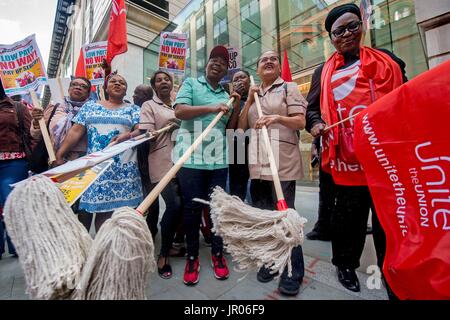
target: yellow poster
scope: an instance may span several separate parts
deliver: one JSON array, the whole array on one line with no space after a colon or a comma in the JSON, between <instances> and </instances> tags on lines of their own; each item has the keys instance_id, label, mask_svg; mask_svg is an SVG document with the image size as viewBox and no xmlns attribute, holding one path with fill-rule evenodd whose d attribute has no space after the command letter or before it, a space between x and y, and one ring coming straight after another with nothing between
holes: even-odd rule
<instances>
[{"instance_id":1,"label":"yellow poster","mask_svg":"<svg viewBox=\"0 0 450 320\"><path fill-rule=\"evenodd\" d=\"M162 32L160 39L159 66L160 69L171 73L184 74L185 70L186 59L187 43L187 34L183 33L177 34L179 33Z\"/></svg>"},{"instance_id":2,"label":"yellow poster","mask_svg":"<svg viewBox=\"0 0 450 320\"><path fill-rule=\"evenodd\" d=\"M111 164L112 164L113 160L108 160L97 165L91 168L86 170L72 178L60 184L59 187L69 205L73 205L81 196L92 184L95 180L99 178Z\"/></svg>"},{"instance_id":3,"label":"yellow poster","mask_svg":"<svg viewBox=\"0 0 450 320\"><path fill-rule=\"evenodd\" d=\"M35 39L35 35L34 34L22 40L11 45L0 45L0 78L6 94L9 96L20 94L27 94L31 90L35 90L42 84L47 84L47 77L41 55Z\"/></svg>"}]
</instances>

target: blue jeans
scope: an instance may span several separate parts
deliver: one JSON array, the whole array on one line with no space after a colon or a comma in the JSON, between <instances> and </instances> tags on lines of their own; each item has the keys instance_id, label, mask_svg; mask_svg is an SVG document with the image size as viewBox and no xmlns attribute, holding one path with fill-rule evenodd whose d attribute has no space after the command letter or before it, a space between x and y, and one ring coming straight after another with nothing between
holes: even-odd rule
<instances>
[{"instance_id":1,"label":"blue jeans","mask_svg":"<svg viewBox=\"0 0 450 320\"><path fill-rule=\"evenodd\" d=\"M183 210L184 216L184 224L186 235L187 250L188 256L198 257L199 253L199 232L201 220L203 204L191 200L197 198L208 200L211 193L214 187L219 186L225 190L228 172L228 168L213 170L205 170L185 168L181 168L178 175L184 206ZM223 242L221 237L212 234L211 243L213 255L223 252ZM213 226L210 215L208 216L210 225Z\"/></svg>"},{"instance_id":2,"label":"blue jeans","mask_svg":"<svg viewBox=\"0 0 450 320\"><path fill-rule=\"evenodd\" d=\"M26 159L17 159L15 160L0 160L0 206L3 207L5 203L8 196L12 189L9 185L18 182L27 178L28 176L28 167ZM12 242L6 231L3 219L3 217L0 222L0 254L3 254L5 251L5 237L8 246L8 250L10 254L15 254L16 251Z\"/></svg>"}]
</instances>

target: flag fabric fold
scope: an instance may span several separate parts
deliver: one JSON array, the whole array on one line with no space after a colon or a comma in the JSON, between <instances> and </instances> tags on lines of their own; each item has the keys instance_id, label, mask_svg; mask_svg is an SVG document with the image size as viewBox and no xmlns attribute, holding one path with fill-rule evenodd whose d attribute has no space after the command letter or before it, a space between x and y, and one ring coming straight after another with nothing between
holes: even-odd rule
<instances>
[{"instance_id":1,"label":"flag fabric fold","mask_svg":"<svg viewBox=\"0 0 450 320\"><path fill-rule=\"evenodd\" d=\"M282 65L281 73L281 77L284 81L288 82L292 82L292 76L288 59L287 51L285 49L284 51L284 55Z\"/></svg>"},{"instance_id":2,"label":"flag fabric fold","mask_svg":"<svg viewBox=\"0 0 450 320\"><path fill-rule=\"evenodd\" d=\"M450 144L448 132L448 121L450 114L450 60L422 74L376 101L356 117L354 145L356 154L363 167L378 216L386 235L386 254L383 267L385 277L395 294L401 299L450 299Z\"/></svg>"},{"instance_id":3,"label":"flag fabric fold","mask_svg":"<svg viewBox=\"0 0 450 320\"><path fill-rule=\"evenodd\" d=\"M110 23L108 35L108 40L107 55L106 59L109 65L111 62L115 56L127 51L127 38L126 19L126 15L125 0L112 0L112 5L110 19Z\"/></svg>"},{"instance_id":4,"label":"flag fabric fold","mask_svg":"<svg viewBox=\"0 0 450 320\"><path fill-rule=\"evenodd\" d=\"M83 47L82 49L81 47L80 52L76 67L75 74L76 77L86 77L86 72L84 60Z\"/></svg>"}]
</instances>

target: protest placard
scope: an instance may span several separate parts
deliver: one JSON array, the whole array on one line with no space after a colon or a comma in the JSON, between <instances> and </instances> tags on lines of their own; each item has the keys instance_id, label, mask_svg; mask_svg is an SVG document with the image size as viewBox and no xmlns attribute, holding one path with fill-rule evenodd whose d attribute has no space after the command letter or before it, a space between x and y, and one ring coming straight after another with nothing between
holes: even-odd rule
<instances>
[{"instance_id":1,"label":"protest placard","mask_svg":"<svg viewBox=\"0 0 450 320\"><path fill-rule=\"evenodd\" d=\"M10 45L0 44L0 78L6 94L10 96L21 94L27 94L31 90L35 90L42 84L47 84L47 76L41 55L35 39L35 35L34 34L22 40Z\"/></svg>"},{"instance_id":2,"label":"protest placard","mask_svg":"<svg viewBox=\"0 0 450 320\"><path fill-rule=\"evenodd\" d=\"M105 76L104 68L103 70L102 65L103 61L106 57L107 51L107 41L102 41L100 42L92 43L84 45L82 49L82 52L84 56L84 61L86 78L90 80L92 85L103 85Z\"/></svg>"},{"instance_id":3,"label":"protest placard","mask_svg":"<svg viewBox=\"0 0 450 320\"><path fill-rule=\"evenodd\" d=\"M186 60L187 40L188 40L187 34L183 33L176 33L162 32L160 39L159 66L160 69L171 73L180 74L184 74L185 70Z\"/></svg>"},{"instance_id":4,"label":"protest placard","mask_svg":"<svg viewBox=\"0 0 450 320\"><path fill-rule=\"evenodd\" d=\"M106 160L87 170L80 173L74 177L61 183L58 187L62 192L67 202L70 206L74 204L82 195L109 167L114 161L112 160Z\"/></svg>"},{"instance_id":5,"label":"protest placard","mask_svg":"<svg viewBox=\"0 0 450 320\"><path fill-rule=\"evenodd\" d=\"M228 72L226 76L221 80L220 84L230 83L234 74L241 69L241 58L239 54L239 50L233 47L227 47L227 48L229 55L229 61Z\"/></svg>"}]
</instances>

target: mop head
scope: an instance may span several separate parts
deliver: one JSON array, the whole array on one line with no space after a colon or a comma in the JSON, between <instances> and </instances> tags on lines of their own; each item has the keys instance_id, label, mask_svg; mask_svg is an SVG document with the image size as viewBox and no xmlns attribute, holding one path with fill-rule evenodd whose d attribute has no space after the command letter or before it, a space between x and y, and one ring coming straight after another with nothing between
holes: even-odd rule
<instances>
[{"instance_id":1,"label":"mop head","mask_svg":"<svg viewBox=\"0 0 450 320\"><path fill-rule=\"evenodd\" d=\"M155 270L154 247L150 231L144 218L133 209L127 207L116 210L111 218L104 222L96 236L83 271L80 282L72 299L103 300L141 300L146 299L145 291L148 281L149 272Z\"/></svg>"},{"instance_id":2,"label":"mop head","mask_svg":"<svg viewBox=\"0 0 450 320\"><path fill-rule=\"evenodd\" d=\"M16 248L25 275L26 291L32 299L66 299L74 289L78 281L90 247L92 243L92 239L85 228L78 220L64 198L62 193L50 179L41 174L18 184L12 191L6 201L4 211L4 217L8 232Z\"/></svg>"},{"instance_id":3,"label":"mop head","mask_svg":"<svg viewBox=\"0 0 450 320\"><path fill-rule=\"evenodd\" d=\"M238 264L237 271L243 271L256 270L263 266L270 269L272 274L277 272L281 275L285 267L288 266L288 275L292 277L291 253L292 249L303 243L303 225L308 221L299 215L295 210L291 209L284 211L274 211L258 209L245 204L239 197L229 195L217 186L212 193L210 205L213 224L213 231L223 239L224 246Z\"/></svg>"}]
</instances>

